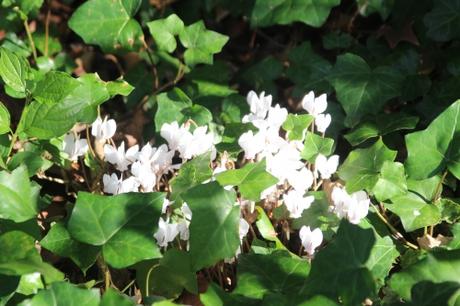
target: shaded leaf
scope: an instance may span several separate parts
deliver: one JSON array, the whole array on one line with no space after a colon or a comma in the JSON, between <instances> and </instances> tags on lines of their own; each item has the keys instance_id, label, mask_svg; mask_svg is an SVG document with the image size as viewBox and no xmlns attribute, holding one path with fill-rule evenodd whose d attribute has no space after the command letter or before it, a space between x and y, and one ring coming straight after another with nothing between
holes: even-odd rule
<instances>
[{"instance_id":1,"label":"shaded leaf","mask_svg":"<svg viewBox=\"0 0 460 306\"><path fill-rule=\"evenodd\" d=\"M158 227L157 223L160 216L164 197L163 193L130 193L113 196L105 196L81 192L80 193L68 223L68 231L73 238L84 243L96 246L102 246L102 254L107 263L116 268L126 267L145 259L161 257L160 251L154 240L153 235Z\"/></svg>"},{"instance_id":2,"label":"shaded leaf","mask_svg":"<svg viewBox=\"0 0 460 306\"><path fill-rule=\"evenodd\" d=\"M193 269L196 271L202 268L215 264L216 262L225 258L231 258L235 253L239 244L239 220L240 208L234 205L237 197L233 191L227 191L216 182L212 182L205 184L201 184L190 189L182 195L183 199L187 202L193 214L193 216L190 226L190 252Z\"/></svg>"}]
</instances>

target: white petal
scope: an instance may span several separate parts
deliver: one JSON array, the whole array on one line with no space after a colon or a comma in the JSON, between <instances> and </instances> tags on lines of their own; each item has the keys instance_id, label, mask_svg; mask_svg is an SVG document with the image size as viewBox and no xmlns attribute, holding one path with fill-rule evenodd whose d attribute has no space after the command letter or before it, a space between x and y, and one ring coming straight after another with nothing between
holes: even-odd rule
<instances>
[{"instance_id":1,"label":"white petal","mask_svg":"<svg viewBox=\"0 0 460 306\"><path fill-rule=\"evenodd\" d=\"M315 96L313 91L310 91L308 94L303 97L302 102L302 107L309 113L313 115L315 109L314 108L314 104Z\"/></svg>"}]
</instances>

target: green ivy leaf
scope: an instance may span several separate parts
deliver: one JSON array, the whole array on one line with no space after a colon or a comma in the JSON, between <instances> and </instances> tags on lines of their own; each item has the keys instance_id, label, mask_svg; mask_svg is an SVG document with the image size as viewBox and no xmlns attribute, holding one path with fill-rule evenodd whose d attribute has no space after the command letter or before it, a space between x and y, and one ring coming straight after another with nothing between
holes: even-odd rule
<instances>
[{"instance_id":1,"label":"green ivy leaf","mask_svg":"<svg viewBox=\"0 0 460 306\"><path fill-rule=\"evenodd\" d=\"M71 284L68 282L55 282L50 287L45 290L41 290L38 294L32 297L32 298L21 303L20 306L40 306L59 305L63 304L67 306L77 306L81 305L90 306L99 306L100 296L98 289L91 289L91 290L80 288Z\"/></svg>"},{"instance_id":2,"label":"green ivy leaf","mask_svg":"<svg viewBox=\"0 0 460 306\"><path fill-rule=\"evenodd\" d=\"M96 246L102 246L102 254L107 263L116 268L126 267L142 260L161 257L160 251L153 238L154 234L158 227L157 223L160 216L164 195L160 193L130 193L113 196L105 196L80 192L68 223L68 231L73 238L84 243Z\"/></svg>"},{"instance_id":3,"label":"green ivy leaf","mask_svg":"<svg viewBox=\"0 0 460 306\"><path fill-rule=\"evenodd\" d=\"M441 214L437 206L433 204L427 203L415 193L410 192L405 195L399 196L391 199L392 205L386 205L386 208L399 216L403 225L405 230L409 232L426 226L438 224L441 219Z\"/></svg>"},{"instance_id":4,"label":"green ivy leaf","mask_svg":"<svg viewBox=\"0 0 460 306\"><path fill-rule=\"evenodd\" d=\"M38 211L37 202L37 198L40 188L38 184L30 182L28 172L26 166L22 165L10 173L6 171L0 171L0 218L12 220L15 222L22 222L36 217Z\"/></svg>"},{"instance_id":5,"label":"green ivy leaf","mask_svg":"<svg viewBox=\"0 0 460 306\"><path fill-rule=\"evenodd\" d=\"M327 79L327 78L333 66L325 59L314 52L309 42L305 42L289 51L288 57L290 64L286 72L287 77L295 83L296 85L294 92L295 96L302 96L311 90L323 92L328 92L332 89Z\"/></svg>"},{"instance_id":6,"label":"green ivy leaf","mask_svg":"<svg viewBox=\"0 0 460 306\"><path fill-rule=\"evenodd\" d=\"M338 173L340 178L346 182L346 188L349 193L364 189L371 191L379 179L379 175L383 166L386 161L393 161L398 153L387 148L381 139L380 139L370 147L363 149L357 149L352 151L339 169Z\"/></svg>"},{"instance_id":7,"label":"green ivy leaf","mask_svg":"<svg viewBox=\"0 0 460 306\"><path fill-rule=\"evenodd\" d=\"M131 298L127 296L112 288L108 288L103 295L100 303L99 306L135 306L136 304Z\"/></svg>"},{"instance_id":8,"label":"green ivy leaf","mask_svg":"<svg viewBox=\"0 0 460 306\"><path fill-rule=\"evenodd\" d=\"M332 8L340 4L340 0L260 0L256 0L251 17L251 27L264 27L279 24L286 25L298 21L314 27L320 27L326 20Z\"/></svg>"},{"instance_id":9,"label":"green ivy leaf","mask_svg":"<svg viewBox=\"0 0 460 306\"><path fill-rule=\"evenodd\" d=\"M151 267L140 272L140 277L148 280L149 288L149 292L169 298L177 298L182 292L184 288L191 293L197 294L198 292L196 274L192 268L191 259L189 253L175 249L170 249L165 253L158 263Z\"/></svg>"},{"instance_id":10,"label":"green ivy leaf","mask_svg":"<svg viewBox=\"0 0 460 306\"><path fill-rule=\"evenodd\" d=\"M5 48L0 48L0 76L6 84L15 91L25 94L26 90L26 81L29 73L30 67L28 62L24 58L19 56Z\"/></svg>"},{"instance_id":11,"label":"green ivy leaf","mask_svg":"<svg viewBox=\"0 0 460 306\"><path fill-rule=\"evenodd\" d=\"M366 114L374 114L378 113L386 102L390 99L399 95L403 77L399 71L389 66L383 66L371 69L363 58L350 53L338 56L337 61L329 76L330 81L336 91L338 99L347 114L347 117L345 122L347 126L353 126L357 124L360 118Z\"/></svg>"},{"instance_id":12,"label":"green ivy leaf","mask_svg":"<svg viewBox=\"0 0 460 306\"><path fill-rule=\"evenodd\" d=\"M176 14L172 14L166 18L155 20L147 23L149 30L157 45L159 50L162 50L171 53L176 49L177 45L176 41L175 36L179 35L184 29L184 23Z\"/></svg>"},{"instance_id":13,"label":"green ivy leaf","mask_svg":"<svg viewBox=\"0 0 460 306\"><path fill-rule=\"evenodd\" d=\"M287 132L288 140L303 140L307 129L313 121L314 117L310 115L306 114L301 115L295 114L288 114L286 119L282 126L282 128Z\"/></svg>"},{"instance_id":14,"label":"green ivy leaf","mask_svg":"<svg viewBox=\"0 0 460 306\"><path fill-rule=\"evenodd\" d=\"M212 174L212 170L210 166L211 160L210 152L194 158L182 165L177 175L170 181L171 191L170 200L177 201L181 199L181 194L191 188L211 178Z\"/></svg>"},{"instance_id":15,"label":"green ivy leaf","mask_svg":"<svg viewBox=\"0 0 460 306\"><path fill-rule=\"evenodd\" d=\"M340 298L344 305L359 305L367 297L373 294L375 290L375 283L371 272L366 266L366 262L369 260L372 248L375 242L373 230L369 229L363 229L358 226L349 223L343 219L338 229L336 238L324 249L318 252L312 264L311 271L301 292L303 292L311 296L319 294L327 296L335 299Z\"/></svg>"},{"instance_id":16,"label":"green ivy leaf","mask_svg":"<svg viewBox=\"0 0 460 306\"><path fill-rule=\"evenodd\" d=\"M397 293L403 298L407 300L411 300L411 288L416 284L422 281L430 281L436 283L447 282L445 281L460 283L458 276L460 272L460 250L437 250L439 251L427 253L427 256L398 273L393 274L389 282L391 289Z\"/></svg>"},{"instance_id":17,"label":"green ivy leaf","mask_svg":"<svg viewBox=\"0 0 460 306\"><path fill-rule=\"evenodd\" d=\"M393 113L389 114L379 114L373 118L365 121L359 124L350 132L345 135L344 136L351 145L355 146L367 140L372 138L389 134L396 131L414 129L419 121L419 118L415 116L411 116L403 113Z\"/></svg>"},{"instance_id":18,"label":"green ivy leaf","mask_svg":"<svg viewBox=\"0 0 460 306\"><path fill-rule=\"evenodd\" d=\"M262 207L258 206L255 207L258 213L256 224L258 229L260 233L263 238L269 241L275 242L275 245L276 249L283 250L288 250L279 239L277 236L277 232L276 232L270 219L267 215Z\"/></svg>"},{"instance_id":19,"label":"green ivy leaf","mask_svg":"<svg viewBox=\"0 0 460 306\"><path fill-rule=\"evenodd\" d=\"M79 242L73 239L65 227L62 223L58 223L53 225L49 232L40 242L41 246L49 250L57 255L70 258L84 273L94 264L101 248Z\"/></svg>"},{"instance_id":20,"label":"green ivy leaf","mask_svg":"<svg viewBox=\"0 0 460 306\"><path fill-rule=\"evenodd\" d=\"M453 199L443 198L436 204L439 205L439 208L441 212L442 220L447 222L450 223L455 223L459 221L460 219L460 204L457 199Z\"/></svg>"},{"instance_id":21,"label":"green ivy leaf","mask_svg":"<svg viewBox=\"0 0 460 306\"><path fill-rule=\"evenodd\" d=\"M182 197L188 204L193 214L193 216L190 226L190 254L194 271L200 270L201 268L210 266L223 259L233 257L240 243L238 233L240 208L234 205L237 197L233 191L227 191L216 182L213 182L196 186L184 193Z\"/></svg>"},{"instance_id":22,"label":"green ivy leaf","mask_svg":"<svg viewBox=\"0 0 460 306\"><path fill-rule=\"evenodd\" d=\"M279 182L276 178L266 171L266 164L265 159L256 163L249 163L240 169L228 170L220 173L215 177L221 186L238 186L241 193L244 198L249 200L256 201L260 201L261 192Z\"/></svg>"},{"instance_id":23,"label":"green ivy leaf","mask_svg":"<svg viewBox=\"0 0 460 306\"><path fill-rule=\"evenodd\" d=\"M350 34L342 32L332 32L323 36L322 39L323 46L326 50L341 49L349 48L353 42L353 38Z\"/></svg>"},{"instance_id":24,"label":"green ivy leaf","mask_svg":"<svg viewBox=\"0 0 460 306\"><path fill-rule=\"evenodd\" d=\"M434 7L432 11L425 15L424 20L423 18L424 23L428 29L427 36L437 41L445 42L459 37L460 27L460 0L439 0L434 2Z\"/></svg>"},{"instance_id":25,"label":"green ivy leaf","mask_svg":"<svg viewBox=\"0 0 460 306\"><path fill-rule=\"evenodd\" d=\"M379 178L372 190L373 193L378 201L384 201L391 198L405 194L407 191L407 187L405 175L404 168L403 164L397 162L385 161L382 166Z\"/></svg>"},{"instance_id":26,"label":"green ivy leaf","mask_svg":"<svg viewBox=\"0 0 460 306\"><path fill-rule=\"evenodd\" d=\"M186 27L183 31L179 33L179 38L183 46L187 49L184 54L184 59L187 66L194 66L200 63L209 64L213 64L213 54L218 53L222 50L222 47L228 42L228 37L213 31L207 30L202 20Z\"/></svg>"},{"instance_id":27,"label":"green ivy leaf","mask_svg":"<svg viewBox=\"0 0 460 306\"><path fill-rule=\"evenodd\" d=\"M11 119L10 118L10 114L8 110L3 103L0 102L0 134L5 134L12 130L10 128L10 123Z\"/></svg>"},{"instance_id":28,"label":"green ivy leaf","mask_svg":"<svg viewBox=\"0 0 460 306\"><path fill-rule=\"evenodd\" d=\"M112 94L125 94L129 92L121 87L110 82L105 82L101 80L97 74L86 74L75 80L65 73L53 71L46 74L44 78L37 83L37 89L33 94L35 99L26 110L23 124L19 130L30 136L45 139L61 136L71 129L75 123L79 122L92 123L95 119L97 115L97 106L108 100Z\"/></svg>"},{"instance_id":29,"label":"green ivy leaf","mask_svg":"<svg viewBox=\"0 0 460 306\"><path fill-rule=\"evenodd\" d=\"M448 282L436 283L428 281L423 281L414 285L411 290L411 297L412 303L405 303L405 305L418 306L445 305L457 305L458 301L457 299L455 304L452 299L453 295L458 296L458 289L460 289L460 284L455 282Z\"/></svg>"},{"instance_id":30,"label":"green ivy leaf","mask_svg":"<svg viewBox=\"0 0 460 306\"><path fill-rule=\"evenodd\" d=\"M307 132L304 143L304 147L301 153L301 157L306 160L310 162L314 162L317 156L321 154L325 156L329 156L332 152L333 146L334 144L334 140L330 138L324 138L314 133Z\"/></svg>"},{"instance_id":31,"label":"green ivy leaf","mask_svg":"<svg viewBox=\"0 0 460 306\"><path fill-rule=\"evenodd\" d=\"M90 0L79 6L70 19L68 24L71 29L84 39L85 43L99 45L103 50L110 51L122 48L132 50L134 46L139 44L143 39L142 29L136 20L132 18L139 8L141 4L140 0L129 1L121 0Z\"/></svg>"},{"instance_id":32,"label":"green ivy leaf","mask_svg":"<svg viewBox=\"0 0 460 306\"><path fill-rule=\"evenodd\" d=\"M292 256L288 251L279 250L267 255L259 254L245 254L238 257L237 276L237 288L232 292L249 298L261 299L266 295L270 293L280 293L286 296L295 295L303 285L310 269L310 265L307 261L296 256Z\"/></svg>"},{"instance_id":33,"label":"green ivy leaf","mask_svg":"<svg viewBox=\"0 0 460 306\"><path fill-rule=\"evenodd\" d=\"M442 172L447 168L454 176L460 179L460 99L450 106L443 112L424 130L406 135L406 143L408 154L405 166L409 176L418 179L428 178Z\"/></svg>"},{"instance_id":34,"label":"green ivy leaf","mask_svg":"<svg viewBox=\"0 0 460 306\"><path fill-rule=\"evenodd\" d=\"M47 284L62 280L64 276L61 272L50 265L42 261L41 257L35 246L35 238L20 231L10 231L0 235L0 247L2 251L0 258L0 275L19 276L37 272L43 275Z\"/></svg>"}]
</instances>

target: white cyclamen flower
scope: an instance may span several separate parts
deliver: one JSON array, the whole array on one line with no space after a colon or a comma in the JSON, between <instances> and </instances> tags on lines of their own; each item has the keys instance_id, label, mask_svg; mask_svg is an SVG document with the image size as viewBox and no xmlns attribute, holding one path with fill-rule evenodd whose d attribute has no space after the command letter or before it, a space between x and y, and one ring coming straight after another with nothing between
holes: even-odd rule
<instances>
[{"instance_id":1,"label":"white cyclamen flower","mask_svg":"<svg viewBox=\"0 0 460 306\"><path fill-rule=\"evenodd\" d=\"M243 218L240 218L239 227L239 233L240 243L247 234L249 230L250 226L248 222Z\"/></svg>"},{"instance_id":2,"label":"white cyclamen flower","mask_svg":"<svg viewBox=\"0 0 460 306\"><path fill-rule=\"evenodd\" d=\"M302 246L304 247L306 251L309 255L313 255L314 253L316 248L321 245L323 239L323 235L320 229L319 228L315 228L312 232L309 226L302 226L299 232L299 238L300 236Z\"/></svg>"},{"instance_id":3,"label":"white cyclamen flower","mask_svg":"<svg viewBox=\"0 0 460 306\"><path fill-rule=\"evenodd\" d=\"M300 192L304 192L310 188L313 183L314 177L313 178L313 173L305 167L304 167L299 170L296 170L288 172L287 182L296 190Z\"/></svg>"},{"instance_id":4,"label":"white cyclamen flower","mask_svg":"<svg viewBox=\"0 0 460 306\"><path fill-rule=\"evenodd\" d=\"M161 218L159 220L158 226L158 230L154 235L155 239L157 240L157 244L161 247L167 247L169 243L173 241L179 232L177 226L177 224L170 224L165 221Z\"/></svg>"},{"instance_id":5,"label":"white cyclamen flower","mask_svg":"<svg viewBox=\"0 0 460 306\"><path fill-rule=\"evenodd\" d=\"M116 131L116 124L115 120L111 119L109 121L107 116L106 116L103 121L99 116L97 118L92 124L91 134L96 138L96 140L104 142L109 139L113 137Z\"/></svg>"},{"instance_id":6,"label":"white cyclamen flower","mask_svg":"<svg viewBox=\"0 0 460 306\"><path fill-rule=\"evenodd\" d=\"M106 193L115 195L118 194L119 189L120 187L121 181L115 173L114 173L110 175L106 174L103 175L103 191Z\"/></svg>"},{"instance_id":7,"label":"white cyclamen flower","mask_svg":"<svg viewBox=\"0 0 460 306\"><path fill-rule=\"evenodd\" d=\"M192 212L190 208L186 202L184 202L181 207L181 211L183 215L186 220L191 221L192 217Z\"/></svg>"},{"instance_id":8,"label":"white cyclamen flower","mask_svg":"<svg viewBox=\"0 0 460 306\"><path fill-rule=\"evenodd\" d=\"M261 119L265 119L265 118L270 107L272 103L272 97L271 95L265 96L265 92L261 92L259 96L253 91L250 91L247 96L247 101L250 107L250 109L251 113L257 116L257 118Z\"/></svg>"},{"instance_id":9,"label":"white cyclamen flower","mask_svg":"<svg viewBox=\"0 0 460 306\"><path fill-rule=\"evenodd\" d=\"M140 183L139 182L135 177L132 176L126 179L121 182L119 191L118 192L119 194L123 193L134 192L138 192L139 190Z\"/></svg>"},{"instance_id":10,"label":"white cyclamen flower","mask_svg":"<svg viewBox=\"0 0 460 306\"><path fill-rule=\"evenodd\" d=\"M77 161L79 156L82 156L87 152L88 148L87 140L85 139L80 139L79 135L76 136L72 133L70 133L65 136L63 144L63 151L68 154L69 158L69 160L73 161Z\"/></svg>"},{"instance_id":11,"label":"white cyclamen flower","mask_svg":"<svg viewBox=\"0 0 460 306\"><path fill-rule=\"evenodd\" d=\"M346 217L350 222L354 224L358 224L361 220L367 216L370 203L370 199L365 191L359 191L354 193L350 195L343 189L338 187L334 187L331 196L334 206L333 211L341 218Z\"/></svg>"},{"instance_id":12,"label":"white cyclamen flower","mask_svg":"<svg viewBox=\"0 0 460 306\"><path fill-rule=\"evenodd\" d=\"M279 129L285 121L288 115L288 112L286 108L281 108L279 104L277 104L273 107L270 107L268 113L267 122L269 126L274 127Z\"/></svg>"},{"instance_id":13,"label":"white cyclamen flower","mask_svg":"<svg viewBox=\"0 0 460 306\"><path fill-rule=\"evenodd\" d=\"M331 122L331 118L330 114L320 114L316 116L315 120L315 124L319 133L325 133L326 130L329 126Z\"/></svg>"},{"instance_id":14,"label":"white cyclamen flower","mask_svg":"<svg viewBox=\"0 0 460 306\"><path fill-rule=\"evenodd\" d=\"M152 192L155 186L157 180L156 177L155 173L154 173L149 165L145 165L140 162L141 161L135 161L131 166L131 171L132 175L136 178L138 182L141 185L144 192Z\"/></svg>"},{"instance_id":15,"label":"white cyclamen flower","mask_svg":"<svg viewBox=\"0 0 460 306\"><path fill-rule=\"evenodd\" d=\"M173 202L170 201L166 198L165 197L162 205L162 214L166 213L167 209L170 205L172 205Z\"/></svg>"},{"instance_id":16,"label":"white cyclamen flower","mask_svg":"<svg viewBox=\"0 0 460 306\"><path fill-rule=\"evenodd\" d=\"M254 135L252 131L251 130L247 132L242 134L239 138L238 143L243 150L244 150L245 156L244 154L245 159L254 159L257 154L261 152L264 148L265 142L265 138L264 134L260 132Z\"/></svg>"},{"instance_id":17,"label":"white cyclamen flower","mask_svg":"<svg viewBox=\"0 0 460 306\"><path fill-rule=\"evenodd\" d=\"M315 98L314 92L310 91L307 95L305 95L302 101L302 107L310 114L315 117L320 114L321 114L326 110L327 106L327 95L325 94L320 95L320 96Z\"/></svg>"},{"instance_id":18,"label":"white cyclamen flower","mask_svg":"<svg viewBox=\"0 0 460 306\"><path fill-rule=\"evenodd\" d=\"M117 170L122 171L126 171L129 165L134 162L137 158L139 147L140 146L136 145L131 147L125 152L125 146L123 141L120 146L116 148L109 144L105 144L104 147L105 160L112 164L116 166Z\"/></svg>"},{"instance_id":19,"label":"white cyclamen flower","mask_svg":"<svg viewBox=\"0 0 460 306\"><path fill-rule=\"evenodd\" d=\"M314 196L308 196L304 197L304 192L296 191L297 190L292 190L283 196L284 203L286 207L290 213L290 218L300 218L304 210L309 208L314 200Z\"/></svg>"},{"instance_id":20,"label":"white cyclamen flower","mask_svg":"<svg viewBox=\"0 0 460 306\"><path fill-rule=\"evenodd\" d=\"M183 141L184 137L191 137L191 135L187 128L183 125L179 126L177 121L170 123L164 123L161 128L160 133L160 134L168 143L169 149L173 151L177 149L181 141Z\"/></svg>"},{"instance_id":21,"label":"white cyclamen flower","mask_svg":"<svg viewBox=\"0 0 460 306\"><path fill-rule=\"evenodd\" d=\"M295 148L296 147L289 145L282 146L280 150L274 155L267 154L266 159L266 165L267 171L278 179L280 184L284 183L285 179L287 179L290 173L299 169L305 165L301 160L300 151Z\"/></svg>"},{"instance_id":22,"label":"white cyclamen flower","mask_svg":"<svg viewBox=\"0 0 460 306\"><path fill-rule=\"evenodd\" d=\"M328 158L325 156L321 154L319 154L316 159L315 162L315 169L321 174L321 178L324 179L328 179L336 172L339 162L339 157L338 155L334 155Z\"/></svg>"}]
</instances>

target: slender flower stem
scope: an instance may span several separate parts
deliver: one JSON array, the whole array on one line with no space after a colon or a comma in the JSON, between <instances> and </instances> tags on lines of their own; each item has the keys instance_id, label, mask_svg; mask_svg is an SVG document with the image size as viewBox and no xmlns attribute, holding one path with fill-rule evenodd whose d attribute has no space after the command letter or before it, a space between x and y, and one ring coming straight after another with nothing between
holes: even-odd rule
<instances>
[{"instance_id":1,"label":"slender flower stem","mask_svg":"<svg viewBox=\"0 0 460 306\"><path fill-rule=\"evenodd\" d=\"M416 250L418 249L418 246L417 246L406 240L400 232L395 228L394 227L379 211L377 207L373 204L371 202L371 204L374 208L375 211L377 215L387 226L396 238L402 242L409 247Z\"/></svg>"},{"instance_id":2,"label":"slender flower stem","mask_svg":"<svg viewBox=\"0 0 460 306\"><path fill-rule=\"evenodd\" d=\"M37 63L37 53L34 41L33 40L31 32L28 24L28 20L27 19L23 21L25 22L23 23L26 31L29 42L32 49L32 52L35 63Z\"/></svg>"}]
</instances>

